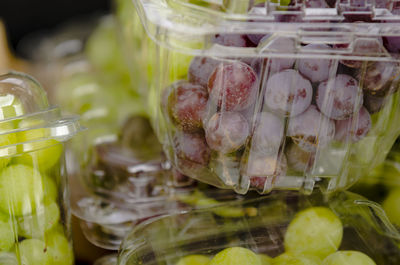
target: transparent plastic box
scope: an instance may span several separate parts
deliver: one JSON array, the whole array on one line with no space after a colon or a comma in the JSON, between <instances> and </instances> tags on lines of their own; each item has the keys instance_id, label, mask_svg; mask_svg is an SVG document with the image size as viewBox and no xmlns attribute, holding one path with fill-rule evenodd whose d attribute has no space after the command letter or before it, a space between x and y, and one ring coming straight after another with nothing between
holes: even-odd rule
<instances>
[{"instance_id":1,"label":"transparent plastic box","mask_svg":"<svg viewBox=\"0 0 400 265\"><path fill-rule=\"evenodd\" d=\"M243 194L251 189L266 193L274 189L299 190L309 194L316 186L328 192L346 188L383 161L399 133L399 80L400 18L398 1L326 1L322 0L288 1L190 1L134 0L134 4L144 27L153 43L148 45L147 54L151 64L148 80L152 120L169 160L184 174L221 188L229 188Z\"/></svg>"},{"instance_id":2,"label":"transparent plastic box","mask_svg":"<svg viewBox=\"0 0 400 265\"><path fill-rule=\"evenodd\" d=\"M30 77L13 71L12 73L0 76L0 172L0 263L13 265L26 264L48 264L73 265L74 261L71 242L69 198L69 192L67 188L67 173L65 168L64 149L64 143L81 130L77 117L62 117L59 108L49 105L46 94L40 84Z\"/></svg>"},{"instance_id":3,"label":"transparent plastic box","mask_svg":"<svg viewBox=\"0 0 400 265\"><path fill-rule=\"evenodd\" d=\"M121 245L118 261L118 265L176 264L181 258L191 255L205 255L211 259L215 254L226 248L233 247L241 247L249 249L259 254L264 254L274 258L284 252L284 238L288 225L299 212L312 207L325 207L331 210L340 220L343 226L343 234L339 250L346 250L359 251L367 255L378 264L392 265L399 264L400 250L398 246L400 235L396 229L391 225L382 209L378 205L350 192L341 192L325 197L316 192L309 196L299 195L298 193L280 192L267 197L260 197L256 199L233 203L218 207L167 216L141 224L132 230ZM216 209L227 206L247 208L246 215L235 218L222 218L215 215ZM321 237L317 242L324 242L325 238ZM332 231L326 231L328 235Z\"/></svg>"}]
</instances>

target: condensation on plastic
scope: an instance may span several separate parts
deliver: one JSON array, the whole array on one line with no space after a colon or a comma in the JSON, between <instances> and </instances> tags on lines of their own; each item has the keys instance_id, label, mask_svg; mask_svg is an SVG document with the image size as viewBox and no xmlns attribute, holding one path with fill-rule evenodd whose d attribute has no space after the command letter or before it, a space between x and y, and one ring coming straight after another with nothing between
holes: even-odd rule
<instances>
[{"instance_id":1,"label":"condensation on plastic","mask_svg":"<svg viewBox=\"0 0 400 265\"><path fill-rule=\"evenodd\" d=\"M252 189L264 194L276 189L295 190L310 194L316 186L326 192L348 188L367 172L383 162L400 131L398 124L400 109L398 88L400 77L399 55L400 21L398 2L388 1L331 1L319 6L310 1L292 1L285 6L267 1L264 6L253 6L251 1L178 1L134 0L137 14L132 13L132 22L139 17L148 35L154 42L147 44L146 54L150 65L146 78L153 125L170 161L184 174L217 187L234 189L239 194ZM189 68L198 57L216 62L209 72L204 80L196 80L196 72L189 73ZM199 91L203 87L204 94L194 95L207 101L205 105L194 100L189 104L179 97L184 90ZM353 93L345 115L337 115L336 111L346 105L335 100L345 93ZM282 129L279 139L273 138L275 148L266 147L264 142L275 130L276 122ZM365 109L370 117L368 134L359 136L358 124L366 121ZM246 89L240 87L244 72L256 79ZM255 136L258 126L266 132L259 142ZM190 115L197 112L201 119L193 125ZM304 104L293 103L299 96L307 98ZM213 130L206 131L207 126L220 134L213 137ZM259 37L257 46L250 39ZM176 106L177 100L182 100L182 105ZM300 128L290 129L292 123ZM316 97L317 91L325 96ZM262 118L273 114L275 118ZM196 108L203 108L202 115ZM218 91L212 93L210 87Z\"/></svg>"},{"instance_id":2,"label":"condensation on plastic","mask_svg":"<svg viewBox=\"0 0 400 265\"><path fill-rule=\"evenodd\" d=\"M400 234L390 223L382 209L378 205L350 192L340 192L331 197L324 197L319 193L314 193L308 197L294 193L281 192L267 197L228 204L220 207L167 216L141 224L132 230L121 245L118 261L118 265L176 264L181 257L196 254L211 256L226 248L237 246L248 248L257 253L267 254L271 257L277 256L283 252L283 238L288 224L298 211L315 206L322 206L330 208L341 220L345 229L340 250L358 250L369 256L378 264L394 265L399 263L400 257L400 251L397 245L400 239ZM215 215L216 209L228 206L246 208L248 214L242 217L221 219Z\"/></svg>"},{"instance_id":3,"label":"condensation on plastic","mask_svg":"<svg viewBox=\"0 0 400 265\"><path fill-rule=\"evenodd\" d=\"M0 194L0 263L9 264L24 264L28 262L37 263L73 265L74 261L71 242L69 196L64 156L64 143L71 138L82 129L76 116L66 117L61 116L60 110L56 107L49 105L46 93L38 82L29 76L21 73L13 72L0 76L0 146ZM44 253L39 256L34 253Z\"/></svg>"}]
</instances>

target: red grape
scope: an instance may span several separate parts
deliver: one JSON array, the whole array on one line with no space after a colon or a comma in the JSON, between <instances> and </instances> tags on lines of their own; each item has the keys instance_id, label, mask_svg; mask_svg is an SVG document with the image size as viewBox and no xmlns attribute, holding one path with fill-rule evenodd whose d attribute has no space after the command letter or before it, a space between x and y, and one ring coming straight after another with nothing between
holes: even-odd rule
<instances>
[{"instance_id":1,"label":"red grape","mask_svg":"<svg viewBox=\"0 0 400 265\"><path fill-rule=\"evenodd\" d=\"M372 114L378 112L383 108L388 99L388 97L382 96L370 95L369 93L365 93L367 94L364 94L364 105L365 107L371 115Z\"/></svg>"},{"instance_id":2,"label":"red grape","mask_svg":"<svg viewBox=\"0 0 400 265\"><path fill-rule=\"evenodd\" d=\"M213 37L212 42L215 43L225 46L236 47L245 47L249 46L249 42L246 36L247 35L233 34L217 34Z\"/></svg>"},{"instance_id":3,"label":"red grape","mask_svg":"<svg viewBox=\"0 0 400 265\"><path fill-rule=\"evenodd\" d=\"M251 67L244 63L237 61L235 62L218 64L218 66L211 75L208 82L208 88L211 100L215 103L224 111L243 110L250 106L255 100L257 89L257 78L256 74Z\"/></svg>"},{"instance_id":4,"label":"red grape","mask_svg":"<svg viewBox=\"0 0 400 265\"><path fill-rule=\"evenodd\" d=\"M332 60L326 59L319 59L306 58L298 60L298 71L312 82L319 82L327 80L329 76L330 69L332 65ZM326 50L327 53L331 49L328 45L322 44L309 44L302 48L305 50Z\"/></svg>"},{"instance_id":5,"label":"red grape","mask_svg":"<svg viewBox=\"0 0 400 265\"><path fill-rule=\"evenodd\" d=\"M306 110L311 103L312 97L312 87L310 81L301 76L297 71L289 69L272 75L268 80L266 85L265 102L266 106L273 111L279 114L292 117L298 115Z\"/></svg>"},{"instance_id":6,"label":"red grape","mask_svg":"<svg viewBox=\"0 0 400 265\"><path fill-rule=\"evenodd\" d=\"M288 144L285 151L288 163L289 168L291 168L291 169L299 172L303 172L307 170L307 168L311 166L315 158L315 157L314 153L304 151L297 145L293 143L289 143L291 144Z\"/></svg>"},{"instance_id":7,"label":"red grape","mask_svg":"<svg viewBox=\"0 0 400 265\"><path fill-rule=\"evenodd\" d=\"M379 93L385 93L386 84L390 84L390 81L394 79L399 73L399 68L398 64L391 62L370 62L367 67L367 68L359 71L358 77L363 86L364 91L368 91L372 95Z\"/></svg>"},{"instance_id":8,"label":"red grape","mask_svg":"<svg viewBox=\"0 0 400 265\"><path fill-rule=\"evenodd\" d=\"M266 15L265 8L265 3L259 3L255 5L248 13L250 16L255 15ZM266 34L247 34L247 38L255 45L258 45L260 41ZM255 20L249 20L249 22L253 22ZM258 21L260 21L259 19Z\"/></svg>"},{"instance_id":9,"label":"red grape","mask_svg":"<svg viewBox=\"0 0 400 265\"><path fill-rule=\"evenodd\" d=\"M387 50L392 53L396 54L400 54L400 37L394 37L396 36L389 37L389 36L384 38L384 44Z\"/></svg>"},{"instance_id":10,"label":"red grape","mask_svg":"<svg viewBox=\"0 0 400 265\"><path fill-rule=\"evenodd\" d=\"M344 120L336 121L335 126L335 140L344 142L349 141L356 142L360 140L365 137L371 128L371 119L370 115L367 110L363 107L359 110L358 115L354 114L351 118Z\"/></svg>"},{"instance_id":11,"label":"red grape","mask_svg":"<svg viewBox=\"0 0 400 265\"><path fill-rule=\"evenodd\" d=\"M354 44L352 56L356 55L357 56L374 56L378 55L383 52L383 42L381 37L374 39L366 38L368 39L357 39ZM341 60L340 62L345 65L349 67L356 68L361 68L361 67L365 61L363 60Z\"/></svg>"},{"instance_id":12,"label":"red grape","mask_svg":"<svg viewBox=\"0 0 400 265\"><path fill-rule=\"evenodd\" d=\"M318 87L316 95L316 101L318 107L322 113L330 118L337 120L341 120L349 118L352 114L360 108L363 102L362 92L359 88L358 81L349 75L339 74L336 78L325 81L321 83Z\"/></svg>"},{"instance_id":13,"label":"red grape","mask_svg":"<svg viewBox=\"0 0 400 265\"><path fill-rule=\"evenodd\" d=\"M295 43L292 38L282 37L278 37L271 40L269 35L263 38L259 43L259 46L263 46L264 49L268 49L268 51L284 53L291 53L295 51ZM268 59L270 67L270 73L274 73L279 72L283 70L292 68L295 61L295 58L275 58L273 57Z\"/></svg>"},{"instance_id":14,"label":"red grape","mask_svg":"<svg viewBox=\"0 0 400 265\"><path fill-rule=\"evenodd\" d=\"M287 168L287 161L285 155L275 156L261 155L253 155L251 154L248 159L247 163L245 166L244 175L249 176L250 180L250 186L259 190L263 190L265 183L267 179L273 177L273 178L281 176L285 176Z\"/></svg>"},{"instance_id":15,"label":"red grape","mask_svg":"<svg viewBox=\"0 0 400 265\"><path fill-rule=\"evenodd\" d=\"M237 112L221 112L213 115L207 123L205 127L206 140L211 149L218 151L222 153L230 153L235 151L245 144L247 138L249 134L249 126L247 121L243 115Z\"/></svg>"},{"instance_id":16,"label":"red grape","mask_svg":"<svg viewBox=\"0 0 400 265\"><path fill-rule=\"evenodd\" d=\"M178 133L174 139L175 151L178 158L184 161L192 162L196 164L203 165L207 165L209 161L211 152L206 143L204 136L201 134Z\"/></svg>"},{"instance_id":17,"label":"red grape","mask_svg":"<svg viewBox=\"0 0 400 265\"><path fill-rule=\"evenodd\" d=\"M192 59L188 72L188 80L192 83L198 84L203 86L206 87L210 76L215 69L218 65L221 62L215 59L208 57L201 57L197 56Z\"/></svg>"},{"instance_id":18,"label":"red grape","mask_svg":"<svg viewBox=\"0 0 400 265\"><path fill-rule=\"evenodd\" d=\"M305 151L310 152L315 152L317 148L323 147L327 145L334 137L335 133L335 126L334 122L319 112L316 106L311 105L306 111L299 115L295 117L290 118L287 133L298 146Z\"/></svg>"},{"instance_id":19,"label":"red grape","mask_svg":"<svg viewBox=\"0 0 400 265\"><path fill-rule=\"evenodd\" d=\"M183 81L175 84L168 98L168 110L170 117L172 121L177 127L177 128L186 132L194 132L200 130L202 127L202 119L205 114L208 98L208 94L206 89L202 86L193 84Z\"/></svg>"},{"instance_id":20,"label":"red grape","mask_svg":"<svg viewBox=\"0 0 400 265\"><path fill-rule=\"evenodd\" d=\"M272 114L267 112L262 112L257 120L252 139L252 150L262 153L270 154L272 155L277 153L282 142L284 135L284 129L283 122L279 118Z\"/></svg>"}]
</instances>

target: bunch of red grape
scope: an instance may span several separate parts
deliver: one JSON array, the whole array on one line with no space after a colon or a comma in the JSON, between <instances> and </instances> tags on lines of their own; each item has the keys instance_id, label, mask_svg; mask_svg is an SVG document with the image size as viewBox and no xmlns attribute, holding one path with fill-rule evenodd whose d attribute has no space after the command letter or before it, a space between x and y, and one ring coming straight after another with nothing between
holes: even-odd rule
<instances>
[{"instance_id":1,"label":"bunch of red grape","mask_svg":"<svg viewBox=\"0 0 400 265\"><path fill-rule=\"evenodd\" d=\"M249 47L266 47L281 53L290 52L294 54L299 53L307 56L273 56L263 55L253 58L238 58L194 57L189 67L186 80L181 80L170 85L163 96L163 108L168 120L177 128L172 137L176 163L186 175L192 175L193 169L206 168L215 174L228 185L234 185L239 180L223 174L232 174L232 165L237 171L234 175L248 178L250 187L263 191L268 183L280 176L285 176L288 168L293 171L303 173L312 167L317 151L329 147L331 142L348 144L360 141L370 132L372 124L371 114L378 112L383 108L389 96L395 92L398 86L399 66L397 62L362 59L364 55L378 54L382 51L398 52L400 48L399 37L378 38L365 42L355 42L353 49L355 54L351 57L341 56L341 60L328 56L338 49L342 49L344 45L310 44L301 44L300 51L296 50L294 39L287 37L276 37L269 35L251 34L247 35L229 34L218 34L212 39L215 45L244 48ZM216 159L219 169L212 168ZM224 162L234 159L240 163Z\"/></svg>"}]
</instances>

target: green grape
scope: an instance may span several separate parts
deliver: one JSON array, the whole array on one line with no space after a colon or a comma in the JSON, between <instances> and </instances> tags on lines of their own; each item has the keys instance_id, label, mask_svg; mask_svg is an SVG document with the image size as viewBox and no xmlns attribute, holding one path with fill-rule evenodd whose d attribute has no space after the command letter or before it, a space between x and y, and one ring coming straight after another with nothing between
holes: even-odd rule
<instances>
[{"instance_id":1,"label":"green grape","mask_svg":"<svg viewBox=\"0 0 400 265\"><path fill-rule=\"evenodd\" d=\"M354 251L339 251L330 255L325 259L323 261L321 265L376 265L376 263L369 257L363 253L362 252Z\"/></svg>"},{"instance_id":2,"label":"green grape","mask_svg":"<svg viewBox=\"0 0 400 265\"><path fill-rule=\"evenodd\" d=\"M37 239L26 239L19 243L18 244L19 255L21 260L21 265L50 265L50 257L48 248L45 243L41 240Z\"/></svg>"},{"instance_id":3,"label":"green grape","mask_svg":"<svg viewBox=\"0 0 400 265\"><path fill-rule=\"evenodd\" d=\"M189 255L182 258L178 261L176 265L207 265L210 263L210 259L208 256L202 255Z\"/></svg>"},{"instance_id":4,"label":"green grape","mask_svg":"<svg viewBox=\"0 0 400 265\"><path fill-rule=\"evenodd\" d=\"M272 265L273 259L267 255L263 254L258 254L259 259L260 257L261 263L263 265Z\"/></svg>"},{"instance_id":5,"label":"green grape","mask_svg":"<svg viewBox=\"0 0 400 265\"><path fill-rule=\"evenodd\" d=\"M73 250L69 242L65 236L60 232L56 232L60 228L56 226L56 229L54 229L47 234L46 241L47 243L49 256L50 256L48 265L72 265L74 262Z\"/></svg>"},{"instance_id":6,"label":"green grape","mask_svg":"<svg viewBox=\"0 0 400 265\"><path fill-rule=\"evenodd\" d=\"M217 254L211 261L209 265L262 265L261 261L257 254L256 254L250 250L240 247L231 247L233 248L229 248L225 249Z\"/></svg>"},{"instance_id":7,"label":"green grape","mask_svg":"<svg viewBox=\"0 0 400 265\"><path fill-rule=\"evenodd\" d=\"M0 265L19 265L18 261L14 253L6 252L0 252Z\"/></svg>"},{"instance_id":8,"label":"green grape","mask_svg":"<svg viewBox=\"0 0 400 265\"><path fill-rule=\"evenodd\" d=\"M17 220L18 226L18 234L28 238L40 238L44 236L45 232L53 228L58 222L60 218L60 211L56 202L50 203L52 204L42 206L37 208L35 214L20 217L19 216Z\"/></svg>"},{"instance_id":9,"label":"green grape","mask_svg":"<svg viewBox=\"0 0 400 265\"><path fill-rule=\"evenodd\" d=\"M38 171L29 166L23 165L11 165L0 171L0 210L11 215L19 216L28 215L35 211L37 205L41 204L43 200L44 194L42 183L42 176Z\"/></svg>"},{"instance_id":10,"label":"green grape","mask_svg":"<svg viewBox=\"0 0 400 265\"><path fill-rule=\"evenodd\" d=\"M57 201L58 195L58 190L55 182L53 179L46 175L44 175L43 178L44 199L44 202L49 204L49 203Z\"/></svg>"},{"instance_id":11,"label":"green grape","mask_svg":"<svg viewBox=\"0 0 400 265\"><path fill-rule=\"evenodd\" d=\"M25 113L24 108L19 98L12 94L2 94L4 95L0 95L0 120L2 120L15 117L24 115Z\"/></svg>"},{"instance_id":12,"label":"green grape","mask_svg":"<svg viewBox=\"0 0 400 265\"><path fill-rule=\"evenodd\" d=\"M382 206L386 213L390 221L394 224L400 227L400 187L396 189L392 190L383 202Z\"/></svg>"},{"instance_id":13,"label":"green grape","mask_svg":"<svg viewBox=\"0 0 400 265\"><path fill-rule=\"evenodd\" d=\"M6 251L10 249L14 244L16 239L15 232L14 234L15 229L13 229L12 221L11 221L9 216L2 213L0 213L0 251Z\"/></svg>"},{"instance_id":14,"label":"green grape","mask_svg":"<svg viewBox=\"0 0 400 265\"><path fill-rule=\"evenodd\" d=\"M13 127L9 124L1 124L0 127L0 146L3 147L15 144L17 143L17 138L15 133L8 133L1 135L1 134L9 131L13 129ZM0 170L8 165L11 160L11 157L5 155L2 157L0 157Z\"/></svg>"},{"instance_id":15,"label":"green grape","mask_svg":"<svg viewBox=\"0 0 400 265\"><path fill-rule=\"evenodd\" d=\"M285 235L284 244L287 252L296 253L300 253L318 256L322 259L336 251L341 243L343 232L343 227L340 220L330 209L323 207L316 207L312 208L309 208L298 213L289 225Z\"/></svg>"},{"instance_id":16,"label":"green grape","mask_svg":"<svg viewBox=\"0 0 400 265\"><path fill-rule=\"evenodd\" d=\"M17 156L14 158L14 162L20 164L24 164L33 166L37 168L42 172L46 171L56 165L60 158L63 152L63 148L62 144L58 141L53 139L43 140L39 140L47 137L45 128L38 128L19 132L17 135L18 142L22 143L32 141L32 142L24 144L24 150L21 151L22 155Z\"/></svg>"},{"instance_id":17,"label":"green grape","mask_svg":"<svg viewBox=\"0 0 400 265\"><path fill-rule=\"evenodd\" d=\"M298 254L297 254L284 253L279 256L273 259L272 263L269 264L278 265L320 265L321 261L318 257L306 255Z\"/></svg>"}]
</instances>

